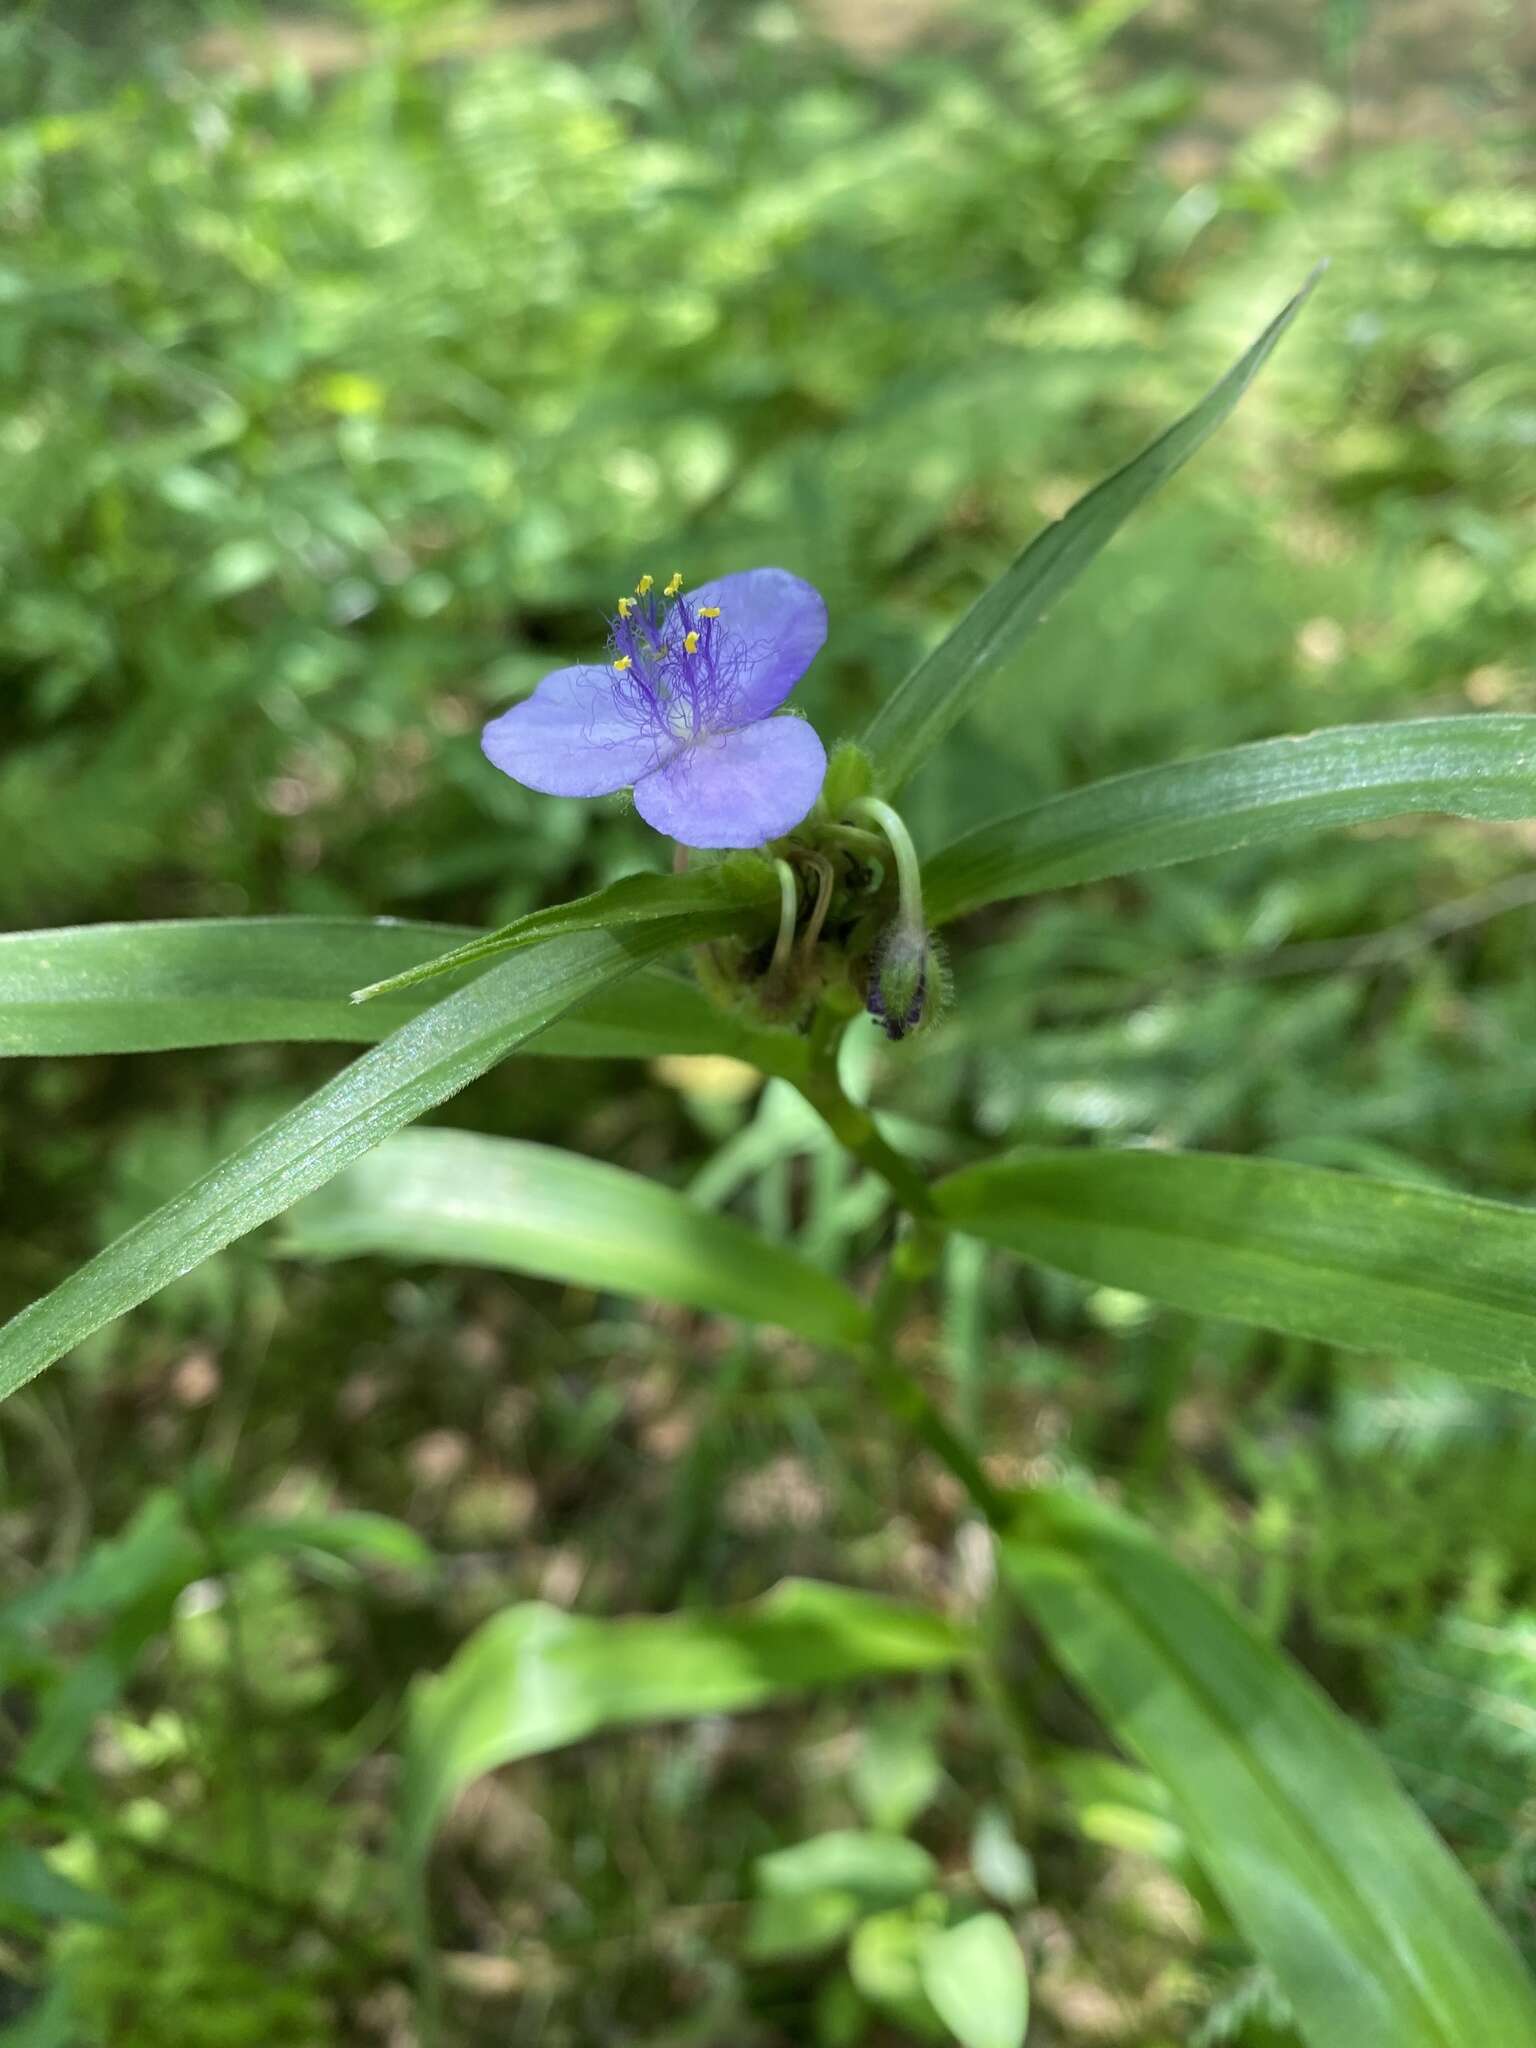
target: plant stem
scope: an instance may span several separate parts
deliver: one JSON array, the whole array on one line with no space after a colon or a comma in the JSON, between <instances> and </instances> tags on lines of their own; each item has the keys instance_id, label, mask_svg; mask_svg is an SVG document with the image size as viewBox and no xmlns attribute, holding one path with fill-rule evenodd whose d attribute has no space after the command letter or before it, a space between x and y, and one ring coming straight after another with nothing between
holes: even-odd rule
<instances>
[{"instance_id":1,"label":"plant stem","mask_svg":"<svg viewBox=\"0 0 1536 2048\"><path fill-rule=\"evenodd\" d=\"M900 912L903 921L920 931L924 928L920 866L914 845L900 814L880 798L866 797L857 800L849 808L878 826L889 844L897 872Z\"/></svg>"},{"instance_id":2,"label":"plant stem","mask_svg":"<svg viewBox=\"0 0 1536 2048\"><path fill-rule=\"evenodd\" d=\"M801 942L803 959L808 969L814 962L815 951L831 904L835 881L832 863L824 856L815 853L809 857L808 864L817 876L817 893Z\"/></svg>"},{"instance_id":3,"label":"plant stem","mask_svg":"<svg viewBox=\"0 0 1536 2048\"><path fill-rule=\"evenodd\" d=\"M821 828L823 836L857 853L883 862L890 848L882 835L837 822Z\"/></svg>"},{"instance_id":4,"label":"plant stem","mask_svg":"<svg viewBox=\"0 0 1536 2048\"><path fill-rule=\"evenodd\" d=\"M817 1056L813 1027L812 1057L808 1073L795 1078L795 1085L822 1117L842 1145L888 1184L901 1207L912 1215L935 1221L935 1213L928 1187L914 1166L882 1137L868 1111L853 1102L844 1091L831 1061Z\"/></svg>"},{"instance_id":5,"label":"plant stem","mask_svg":"<svg viewBox=\"0 0 1536 2048\"><path fill-rule=\"evenodd\" d=\"M780 893L780 920L774 948L769 967L769 977L782 975L789 965L798 913L798 888L793 870L784 859L775 859L774 866L778 877Z\"/></svg>"},{"instance_id":6,"label":"plant stem","mask_svg":"<svg viewBox=\"0 0 1536 2048\"><path fill-rule=\"evenodd\" d=\"M895 1243L874 1299L870 1341L855 1352L856 1360L886 1411L920 1440L961 1483L980 1514L997 1530L1010 1521L1010 1499L989 1480L974 1451L964 1442L920 1384L894 1358L894 1338L915 1290L935 1272L945 1244L945 1225L936 1212L926 1183L912 1164L880 1135L867 1111L851 1101L842 1088L836 1072L837 1048L846 1020L824 1005L811 1023L809 1072L795 1083L849 1152L884 1179L907 1214L908 1224Z\"/></svg>"},{"instance_id":7,"label":"plant stem","mask_svg":"<svg viewBox=\"0 0 1536 2048\"><path fill-rule=\"evenodd\" d=\"M915 1221L895 1245L875 1298L871 1341L858 1360L886 1409L919 1437L961 1483L978 1511L994 1529L1002 1529L1010 1518L1010 1500L987 1476L974 1451L948 1422L920 1384L894 1360L894 1336L914 1292L936 1269L945 1243L942 1228L931 1222Z\"/></svg>"}]
</instances>

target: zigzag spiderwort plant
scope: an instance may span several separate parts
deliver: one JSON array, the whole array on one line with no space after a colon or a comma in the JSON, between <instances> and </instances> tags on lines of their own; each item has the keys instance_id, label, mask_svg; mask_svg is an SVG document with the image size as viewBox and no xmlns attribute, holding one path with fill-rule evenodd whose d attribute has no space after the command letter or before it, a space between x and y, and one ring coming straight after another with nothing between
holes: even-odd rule
<instances>
[{"instance_id":1,"label":"zigzag spiderwort plant","mask_svg":"<svg viewBox=\"0 0 1536 2048\"><path fill-rule=\"evenodd\" d=\"M698 854L684 873L640 875L445 953L433 928L275 920L30 934L0 941L0 1047L13 1053L135 1050L281 1036L348 1038L376 1028L382 1042L0 1330L0 1395L236 1237L285 1212L293 1252L461 1258L780 1324L857 1365L893 1419L949 1468L992 1536L1002 1592L988 1629L830 1586L790 1586L745 1607L606 1621L533 1603L497 1615L408 1700L399 1820L406 1928L419 1954L427 2035L438 2001L423 1873L448 1801L476 1773L628 1723L738 1711L811 1688L904 1672L987 1671L992 1697L1012 1683L989 1659L1020 1607L1114 1738L1160 1781L1186 1854L1284 1997L1307 2048L1532 2048L1536 1994L1498 1925L1363 1736L1285 1656L1126 1518L1063 1486L1007 1493L988 1457L897 1358L897 1332L949 1233L1203 1313L1536 1392L1536 1211L1426 1187L1274 1161L1128 1147L1034 1148L930 1178L843 1084L838 1049L861 1008L894 1037L925 1027L943 974L931 930L984 905L1347 824L1433 811L1486 819L1536 817L1536 718L1490 714L1318 732L1092 783L964 836L920 867L894 799L985 683L1128 516L1228 415L1300 308L1301 293L1194 410L1042 534L886 701L858 744L832 749L782 707L827 631L817 593L782 570L747 571L692 590L646 582L616 609L606 661L559 671L486 729L491 760L535 788L586 796L630 787L646 820ZM558 1150L447 1129L392 1135L515 1050L730 1052L799 1087L843 1147L884 1179L900 1226L870 1300L797 1252L638 1176ZM1028 2010L1015 1934L964 1876L903 1894L904 2016L970 2047L1021 2042ZM691 948L703 990L653 964Z\"/></svg>"}]
</instances>

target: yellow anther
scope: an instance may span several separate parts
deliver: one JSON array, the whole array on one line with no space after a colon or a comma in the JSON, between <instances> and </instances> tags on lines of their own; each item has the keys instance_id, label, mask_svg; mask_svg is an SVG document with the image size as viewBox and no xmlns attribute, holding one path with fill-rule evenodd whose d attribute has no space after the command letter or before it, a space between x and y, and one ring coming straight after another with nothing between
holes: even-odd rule
<instances>
[{"instance_id":1,"label":"yellow anther","mask_svg":"<svg viewBox=\"0 0 1536 2048\"><path fill-rule=\"evenodd\" d=\"M675 598L681 590L683 582L683 573L679 571L674 573L664 588L664 595L670 599Z\"/></svg>"},{"instance_id":2,"label":"yellow anther","mask_svg":"<svg viewBox=\"0 0 1536 2048\"><path fill-rule=\"evenodd\" d=\"M652 589L654 580L650 574L643 574L636 586L636 596L645 597Z\"/></svg>"},{"instance_id":3,"label":"yellow anther","mask_svg":"<svg viewBox=\"0 0 1536 2048\"><path fill-rule=\"evenodd\" d=\"M699 607L698 617L705 619L717 619L720 615L720 607Z\"/></svg>"},{"instance_id":4,"label":"yellow anther","mask_svg":"<svg viewBox=\"0 0 1536 2048\"><path fill-rule=\"evenodd\" d=\"M621 619L627 619L630 613L635 608L635 600L627 596L621 596L618 600L618 613Z\"/></svg>"},{"instance_id":5,"label":"yellow anther","mask_svg":"<svg viewBox=\"0 0 1536 2048\"><path fill-rule=\"evenodd\" d=\"M615 671L621 673L628 671L632 665L632 660L630 656L624 655L615 660L612 665Z\"/></svg>"},{"instance_id":6,"label":"yellow anther","mask_svg":"<svg viewBox=\"0 0 1536 2048\"><path fill-rule=\"evenodd\" d=\"M697 652L699 641L699 633L691 630L685 634L683 643L685 652L690 655Z\"/></svg>"}]
</instances>

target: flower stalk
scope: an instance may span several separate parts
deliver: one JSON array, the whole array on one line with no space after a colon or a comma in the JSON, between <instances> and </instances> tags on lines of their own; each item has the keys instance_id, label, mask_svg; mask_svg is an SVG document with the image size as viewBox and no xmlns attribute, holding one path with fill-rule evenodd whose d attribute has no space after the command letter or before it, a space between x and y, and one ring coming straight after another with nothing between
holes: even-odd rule
<instances>
[{"instance_id":1,"label":"flower stalk","mask_svg":"<svg viewBox=\"0 0 1536 2048\"><path fill-rule=\"evenodd\" d=\"M878 827L895 863L898 897L897 917L882 935L875 949L867 991L867 1008L893 1041L903 1038L932 1018L931 997L939 976L939 963L925 923L918 856L904 822L892 806L874 796L863 796L850 803L849 811Z\"/></svg>"}]
</instances>

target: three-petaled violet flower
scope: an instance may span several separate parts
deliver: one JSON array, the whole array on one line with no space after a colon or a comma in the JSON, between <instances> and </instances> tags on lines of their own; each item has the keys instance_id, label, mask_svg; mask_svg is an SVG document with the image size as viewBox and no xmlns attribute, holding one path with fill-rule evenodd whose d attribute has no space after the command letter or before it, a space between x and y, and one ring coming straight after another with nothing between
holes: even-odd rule
<instances>
[{"instance_id":1,"label":"three-petaled violet flower","mask_svg":"<svg viewBox=\"0 0 1536 2048\"><path fill-rule=\"evenodd\" d=\"M752 848L788 832L807 815L821 791L827 764L823 743L803 718L774 716L826 640L826 605L812 585L780 568L763 568L724 576L684 594L679 573L660 591L645 575L611 621L609 663L568 667L545 676L530 697L486 725L481 746L492 763L520 783L548 794L592 798L633 786L635 807L651 826L688 846L701 849Z\"/></svg>"}]
</instances>

